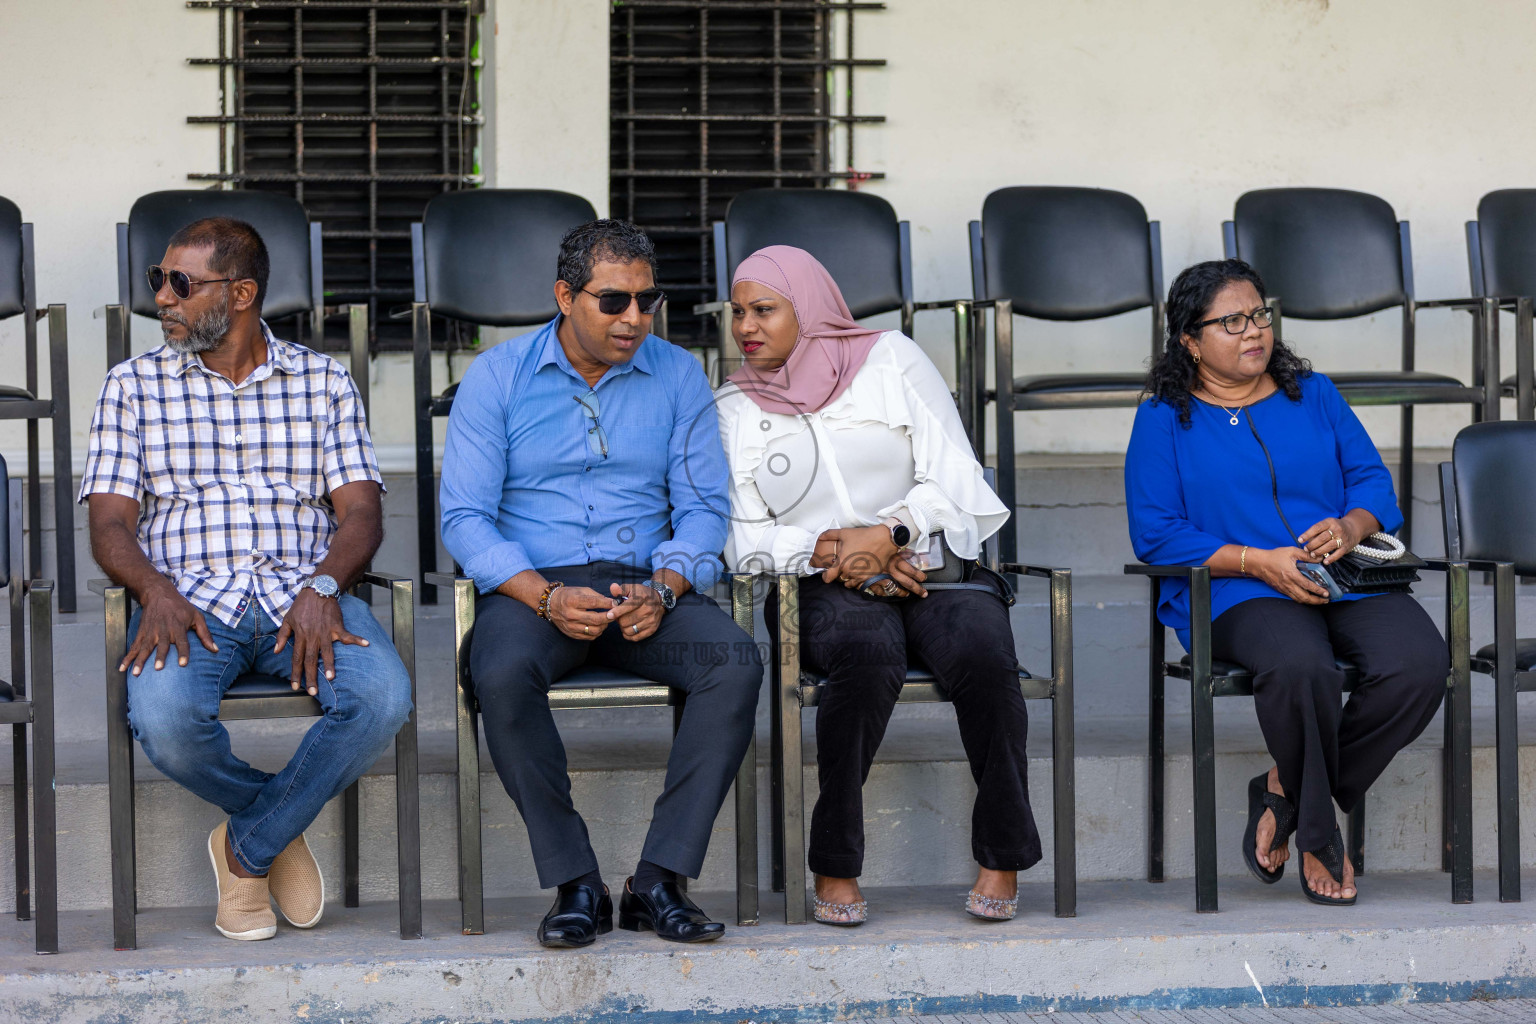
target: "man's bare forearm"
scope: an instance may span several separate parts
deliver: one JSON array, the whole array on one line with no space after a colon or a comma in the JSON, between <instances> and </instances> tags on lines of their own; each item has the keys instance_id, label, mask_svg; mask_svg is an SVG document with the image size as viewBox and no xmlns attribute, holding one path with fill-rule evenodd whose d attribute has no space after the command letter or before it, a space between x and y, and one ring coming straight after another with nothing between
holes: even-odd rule
<instances>
[{"instance_id":1,"label":"man's bare forearm","mask_svg":"<svg viewBox=\"0 0 1536 1024\"><path fill-rule=\"evenodd\" d=\"M342 591L352 586L368 567L382 540L382 515L380 506L361 503L349 509L339 523L329 550L316 569L316 575L328 575L335 579Z\"/></svg>"},{"instance_id":2,"label":"man's bare forearm","mask_svg":"<svg viewBox=\"0 0 1536 1024\"><path fill-rule=\"evenodd\" d=\"M140 546L135 531L121 522L104 517L92 516L90 526L92 557L113 581L128 588L142 603L146 595L161 587L168 587L174 590L174 583L154 567Z\"/></svg>"}]
</instances>

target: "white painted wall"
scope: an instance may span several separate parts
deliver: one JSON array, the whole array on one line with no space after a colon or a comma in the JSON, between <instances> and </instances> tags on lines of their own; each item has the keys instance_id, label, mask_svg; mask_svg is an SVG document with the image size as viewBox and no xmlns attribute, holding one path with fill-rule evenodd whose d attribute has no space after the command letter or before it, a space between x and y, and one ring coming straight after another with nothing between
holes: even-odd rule
<instances>
[{"instance_id":1,"label":"white painted wall","mask_svg":"<svg viewBox=\"0 0 1536 1024\"><path fill-rule=\"evenodd\" d=\"M886 58L888 67L857 71L857 108L889 119L858 130L857 164L888 176L869 185L912 221L920 298L969 294L965 225L990 190L1015 183L1078 184L1130 191L1162 222L1169 277L1187 262L1220 255L1219 223L1246 189L1282 185L1329 185L1378 192L1415 225L1417 292L1427 298L1467 292L1462 224L1488 189L1536 184L1536 140L1521 130L1536 94L1536 71L1526 53L1536 17L1529 0L1336 0L1189 0L1158 4L1127 0L889 0L889 10L858 15L857 54ZM39 300L69 303L77 460L104 367L102 323L90 314L115 295L113 225L142 192L188 186L186 173L217 168L217 129L184 124L186 116L216 110L216 73L185 60L216 53L216 18L163 0L70 0L53 4L0 2L0 111L4 111L0 188L37 225ZM494 0L485 27L487 128L481 162L490 185L564 188L607 206L607 0ZM1041 371L1132 366L1146 353L1146 317L1138 312L1098 326L1019 323L1020 364ZM1396 359L1396 316L1386 314L1361 323L1292 329L1292 337L1324 367L1388 366ZM1019 416L1021 446L1037 450L1119 450L1130 414L1102 411ZM1420 318L1421 368L1466 374L1466 319L1429 311ZM387 357L375 367L376 408L403 408L408 401L409 369L403 357ZM409 417L375 416L374 428L387 463L407 464ZM1420 444L1445 445L1465 418L1460 409L1420 413ZM921 318L918 336L943 368L950 365L950 326L940 313ZM0 380L20 380L20 325L0 322ZM1381 444L1395 444L1395 413L1368 409L1365 419ZM0 452L19 453L23 429L0 422ZM439 386L448 374L441 356L433 361ZM155 329L138 323L138 348Z\"/></svg>"}]
</instances>

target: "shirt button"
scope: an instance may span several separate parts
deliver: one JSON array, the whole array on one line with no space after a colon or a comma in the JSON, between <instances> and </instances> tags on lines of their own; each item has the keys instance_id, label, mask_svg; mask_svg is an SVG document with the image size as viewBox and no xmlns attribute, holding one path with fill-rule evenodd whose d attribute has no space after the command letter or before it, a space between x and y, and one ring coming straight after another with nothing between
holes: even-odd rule
<instances>
[{"instance_id":1,"label":"shirt button","mask_svg":"<svg viewBox=\"0 0 1536 1024\"><path fill-rule=\"evenodd\" d=\"M594 510L594 506L589 504L588 507L589 510Z\"/></svg>"},{"instance_id":2,"label":"shirt button","mask_svg":"<svg viewBox=\"0 0 1536 1024\"><path fill-rule=\"evenodd\" d=\"M241 434L237 434L234 439L235 443L239 444L243 442L243 438Z\"/></svg>"},{"instance_id":3,"label":"shirt button","mask_svg":"<svg viewBox=\"0 0 1536 1024\"><path fill-rule=\"evenodd\" d=\"M586 542L586 546L589 547L589 548L593 546L593 542L588 541L590 542Z\"/></svg>"},{"instance_id":4,"label":"shirt button","mask_svg":"<svg viewBox=\"0 0 1536 1024\"><path fill-rule=\"evenodd\" d=\"M592 467L589 466L584 468L585 473L586 472L590 472Z\"/></svg>"}]
</instances>

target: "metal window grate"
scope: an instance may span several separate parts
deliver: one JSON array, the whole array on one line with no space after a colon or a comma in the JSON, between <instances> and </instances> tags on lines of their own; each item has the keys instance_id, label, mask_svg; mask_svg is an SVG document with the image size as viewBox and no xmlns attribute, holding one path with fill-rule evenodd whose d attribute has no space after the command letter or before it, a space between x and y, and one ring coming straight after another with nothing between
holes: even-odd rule
<instances>
[{"instance_id":1,"label":"metal window grate","mask_svg":"<svg viewBox=\"0 0 1536 1024\"><path fill-rule=\"evenodd\" d=\"M219 125L219 172L191 174L188 178L294 195L323 227L327 305L368 303L373 350L407 351L411 344L409 321L388 315L412 299L409 226L434 194L480 184L475 152L479 125L477 24L484 0L188 0L188 8L216 10L219 20L219 57L192 59L191 63L219 68L219 115L188 118L191 123ZM344 347L345 323L338 319L334 345Z\"/></svg>"},{"instance_id":2,"label":"metal window grate","mask_svg":"<svg viewBox=\"0 0 1536 1024\"><path fill-rule=\"evenodd\" d=\"M883 9L885 4L797 0L614 0L610 26L610 210L644 228L657 243L662 286L669 295L671 340L686 346L712 343L716 321L689 313L694 302L714 300L712 221L723 219L728 202L739 192L760 187L824 187L843 179L853 188L858 181L883 175L854 171L853 125L882 122L884 117L853 114L853 67L884 66L883 59L853 59L853 23L857 12Z\"/></svg>"}]
</instances>

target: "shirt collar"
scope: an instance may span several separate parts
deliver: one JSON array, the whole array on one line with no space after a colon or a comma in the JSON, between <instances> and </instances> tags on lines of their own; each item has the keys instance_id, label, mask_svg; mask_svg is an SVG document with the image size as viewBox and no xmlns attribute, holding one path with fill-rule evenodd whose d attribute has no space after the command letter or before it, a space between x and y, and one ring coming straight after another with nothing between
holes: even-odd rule
<instances>
[{"instance_id":1,"label":"shirt collar","mask_svg":"<svg viewBox=\"0 0 1536 1024\"><path fill-rule=\"evenodd\" d=\"M555 318L541 330L542 341L534 343L539 346L535 367L535 373L552 364L579 379L580 375L573 367L558 337L558 328L563 318L563 314L557 314ZM604 375L603 380L635 370L654 376L655 366L652 354L653 336L648 334L639 345L633 358L627 363L614 365L609 373Z\"/></svg>"},{"instance_id":2,"label":"shirt collar","mask_svg":"<svg viewBox=\"0 0 1536 1024\"><path fill-rule=\"evenodd\" d=\"M267 359L247 379L246 383L266 378L276 371L292 374L301 372L295 361L292 346L275 338L265 320L259 322L267 348ZM173 376L183 377L188 370L195 366L204 372L211 374L197 354L176 352L167 347L178 360L172 370Z\"/></svg>"}]
</instances>

